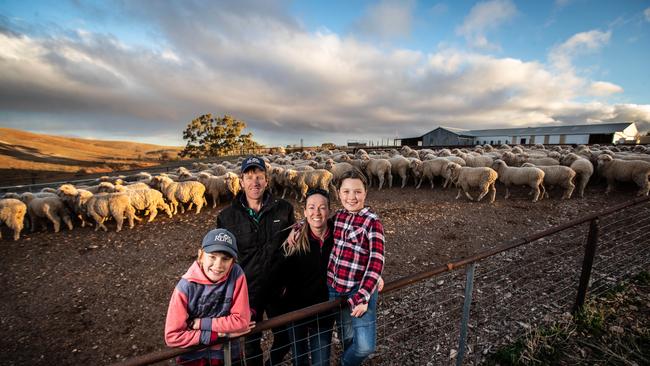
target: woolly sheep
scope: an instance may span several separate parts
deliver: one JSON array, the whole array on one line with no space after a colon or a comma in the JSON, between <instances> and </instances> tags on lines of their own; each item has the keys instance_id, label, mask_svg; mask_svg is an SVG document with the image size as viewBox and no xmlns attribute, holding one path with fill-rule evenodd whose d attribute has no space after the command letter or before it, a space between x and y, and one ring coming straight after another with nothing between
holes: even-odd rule
<instances>
[{"instance_id":1,"label":"woolly sheep","mask_svg":"<svg viewBox=\"0 0 650 366\"><path fill-rule=\"evenodd\" d=\"M18 240L24 224L24 218L27 212L27 206L20 200L12 198L7 198L3 199L0 199L0 225L5 224L9 229L13 230L13 239ZM0 232L0 239L2 238L1 231Z\"/></svg>"},{"instance_id":2,"label":"woolly sheep","mask_svg":"<svg viewBox=\"0 0 650 366\"><path fill-rule=\"evenodd\" d=\"M326 161L325 169L329 171L333 174L333 178L332 182L334 185L338 184L339 179L345 172L350 171L356 169L353 165L347 162L341 162L335 163L331 158Z\"/></svg>"},{"instance_id":3,"label":"woolly sheep","mask_svg":"<svg viewBox=\"0 0 650 366\"><path fill-rule=\"evenodd\" d=\"M543 182L546 189L546 195L548 198L548 190L550 186L558 186L564 188L564 192L561 199L570 199L575 187L574 181L575 181L576 172L569 167L557 165L558 166L536 166L545 173ZM531 163L524 163L521 167L536 167Z\"/></svg>"},{"instance_id":4,"label":"woolly sheep","mask_svg":"<svg viewBox=\"0 0 650 366\"><path fill-rule=\"evenodd\" d=\"M489 167L493 164L493 159L489 156L477 156L465 153L461 153L457 155L463 159L468 167Z\"/></svg>"},{"instance_id":5,"label":"woolly sheep","mask_svg":"<svg viewBox=\"0 0 650 366\"><path fill-rule=\"evenodd\" d=\"M239 177L234 173L228 172L219 176L211 176L202 172L197 180L205 186L205 194L211 197L213 201L213 208L215 208L220 201L220 197L232 194L234 198L241 189Z\"/></svg>"},{"instance_id":6,"label":"woolly sheep","mask_svg":"<svg viewBox=\"0 0 650 366\"><path fill-rule=\"evenodd\" d=\"M623 182L635 182L639 188L636 196L647 196L650 191L650 183L648 180L650 176L650 163L639 160L624 160L614 159L608 155L601 155L598 159L598 168L599 174L607 179L607 185L606 194L612 190L616 181Z\"/></svg>"},{"instance_id":7,"label":"woolly sheep","mask_svg":"<svg viewBox=\"0 0 650 366\"><path fill-rule=\"evenodd\" d=\"M14 192L7 192L1 197L4 198L11 198L20 200L20 195L18 193Z\"/></svg>"},{"instance_id":8,"label":"woolly sheep","mask_svg":"<svg viewBox=\"0 0 650 366\"><path fill-rule=\"evenodd\" d=\"M505 185L506 189L505 199L508 199L510 195L509 188L512 185L525 185L529 186L533 189L534 195L532 202L537 202L541 192L543 194L545 190L543 183L545 173L541 169L534 167L510 167L502 160L498 159L494 162L493 167L497 172L499 181Z\"/></svg>"},{"instance_id":9,"label":"woolly sheep","mask_svg":"<svg viewBox=\"0 0 650 366\"><path fill-rule=\"evenodd\" d=\"M70 216L63 201L58 196L38 197L31 193L26 192L21 195L21 199L27 206L27 210L30 220L30 228L33 233L36 229L40 219L47 219L53 224L55 233L60 231L61 219L66 224L69 230L72 230L73 226Z\"/></svg>"},{"instance_id":10,"label":"woolly sheep","mask_svg":"<svg viewBox=\"0 0 650 366\"><path fill-rule=\"evenodd\" d=\"M410 161L403 156L398 156L388 159L390 163L391 169L391 177L389 181L389 186L392 187L392 177L397 175L401 177L401 188L404 188L407 182L408 178L408 174L410 166Z\"/></svg>"},{"instance_id":11,"label":"woolly sheep","mask_svg":"<svg viewBox=\"0 0 650 366\"><path fill-rule=\"evenodd\" d=\"M159 189L170 203L170 207L173 214L177 214L179 204L180 205L182 214L185 210L183 204L189 202L191 206L187 209L191 209L192 204L196 205L196 214L199 214L204 203L205 186L197 181L175 182L168 177L162 176L155 176L152 181L154 188Z\"/></svg>"},{"instance_id":12,"label":"woolly sheep","mask_svg":"<svg viewBox=\"0 0 650 366\"><path fill-rule=\"evenodd\" d=\"M92 196L92 193L86 190L78 189L71 184L62 184L57 190L57 194L63 201L71 212L79 219L81 223L81 227L85 227L87 221L85 220L86 214L85 210L80 203L81 202ZM83 195L86 199L80 200L78 196Z\"/></svg>"},{"instance_id":13,"label":"woolly sheep","mask_svg":"<svg viewBox=\"0 0 650 366\"><path fill-rule=\"evenodd\" d=\"M461 188L469 200L474 200L469 192L471 188L479 188L479 194L476 199L477 203L490 191L490 203L494 202L496 195L496 191L495 184L499 174L491 168L485 167L462 167L455 163L449 163L447 166L448 173L452 180L458 187L458 191L456 199L460 198L461 192Z\"/></svg>"},{"instance_id":14,"label":"woolly sheep","mask_svg":"<svg viewBox=\"0 0 650 366\"><path fill-rule=\"evenodd\" d=\"M576 186L578 190L578 194L582 199L584 196L584 191L586 186L590 179L593 174L594 170L593 164L587 159L583 157L573 153L569 153L561 159L562 165L567 166L574 170L576 173Z\"/></svg>"},{"instance_id":15,"label":"woolly sheep","mask_svg":"<svg viewBox=\"0 0 650 366\"><path fill-rule=\"evenodd\" d=\"M117 225L116 232L121 231L124 218L127 218L131 230L134 226L134 219L140 221L135 214L135 209L131 204L129 196L125 193L118 192L116 193L102 193L96 194L88 198L84 205L85 209L89 216L96 221L95 232L101 227L104 231L108 231L104 223L105 220L111 217L115 220Z\"/></svg>"},{"instance_id":16,"label":"woolly sheep","mask_svg":"<svg viewBox=\"0 0 650 366\"><path fill-rule=\"evenodd\" d=\"M302 202L305 198L308 190L314 188L319 188L327 191L334 196L336 200L336 189L332 183L333 175L332 173L324 169L317 169L312 171L302 171L288 170L288 180L292 185L298 194L298 199Z\"/></svg>"},{"instance_id":17,"label":"woolly sheep","mask_svg":"<svg viewBox=\"0 0 650 366\"><path fill-rule=\"evenodd\" d=\"M421 165L421 169L422 171L421 176L417 184L416 189L419 189L421 185L425 180L429 180L431 188L432 190L434 187L434 178L439 176L445 178L445 182L443 186L446 188L450 180L450 176L448 173L447 166L453 162L445 158L436 158L436 159L424 161Z\"/></svg>"},{"instance_id":18,"label":"woolly sheep","mask_svg":"<svg viewBox=\"0 0 650 366\"><path fill-rule=\"evenodd\" d=\"M383 159L370 159L363 162L362 164L368 178L368 187L372 187L373 178L377 177L379 190L383 187L385 181L387 181L390 187L392 187L392 181L391 164L389 160Z\"/></svg>"},{"instance_id":19,"label":"woolly sheep","mask_svg":"<svg viewBox=\"0 0 650 366\"><path fill-rule=\"evenodd\" d=\"M131 206L136 210L148 212L149 215L148 222L152 222L157 215L159 209L163 209L170 219L172 216L171 210L169 206L164 200L161 192L157 190L149 188L144 188L136 189L126 186L121 186L117 188L117 192L125 193L129 198Z\"/></svg>"}]
</instances>

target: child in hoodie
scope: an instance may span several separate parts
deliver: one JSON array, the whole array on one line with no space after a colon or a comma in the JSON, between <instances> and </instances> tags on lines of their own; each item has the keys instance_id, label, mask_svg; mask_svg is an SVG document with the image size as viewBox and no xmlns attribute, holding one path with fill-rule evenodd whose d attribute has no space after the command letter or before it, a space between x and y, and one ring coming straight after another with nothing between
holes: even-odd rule
<instances>
[{"instance_id":1,"label":"child in hoodie","mask_svg":"<svg viewBox=\"0 0 650 366\"><path fill-rule=\"evenodd\" d=\"M198 252L198 258L183 276L174 289L169 305L165 327L165 343L171 347L188 347L202 344L207 345L216 341L218 337L229 337L234 338L246 333L254 326L254 322L250 322L251 316L248 299L247 282L242 268L235 262L238 254L236 240L232 233L224 229L216 229L211 231L203 238L202 245ZM197 366L224 365L224 354L221 344L198 351L187 353L176 359L179 364ZM231 349L232 358L235 362L241 357L239 342L233 342Z\"/></svg>"}]
</instances>

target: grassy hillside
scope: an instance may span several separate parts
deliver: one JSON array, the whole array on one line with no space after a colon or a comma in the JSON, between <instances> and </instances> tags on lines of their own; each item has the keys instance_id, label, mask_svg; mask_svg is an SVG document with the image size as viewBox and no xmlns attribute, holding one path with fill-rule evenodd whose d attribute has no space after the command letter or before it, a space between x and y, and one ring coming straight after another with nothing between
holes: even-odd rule
<instances>
[{"instance_id":1,"label":"grassy hillside","mask_svg":"<svg viewBox=\"0 0 650 366\"><path fill-rule=\"evenodd\" d=\"M183 147L158 145L120 141L93 140L32 133L14 129L0 128L0 186L14 184L22 184L26 175L32 181L36 175L40 182L44 176L62 176L78 174L103 173L118 170L136 169L161 164L163 155L168 159L175 159Z\"/></svg>"}]
</instances>

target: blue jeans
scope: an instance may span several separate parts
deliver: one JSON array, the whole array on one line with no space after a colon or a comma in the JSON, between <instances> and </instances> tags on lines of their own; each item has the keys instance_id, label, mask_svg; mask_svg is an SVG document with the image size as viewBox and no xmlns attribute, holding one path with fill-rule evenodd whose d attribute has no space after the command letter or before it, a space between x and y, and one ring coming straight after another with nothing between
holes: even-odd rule
<instances>
[{"instance_id":1,"label":"blue jeans","mask_svg":"<svg viewBox=\"0 0 650 366\"><path fill-rule=\"evenodd\" d=\"M340 311L340 317L337 323L337 327L339 335L343 342L343 353L341 357L341 365L346 366L359 365L376 350L376 311L378 292L375 290L370 298L367 311L359 318L350 316L351 310L347 306ZM345 299L356 293L356 289L346 293L339 293L328 286L330 300L341 298Z\"/></svg>"},{"instance_id":2,"label":"blue jeans","mask_svg":"<svg viewBox=\"0 0 650 366\"><path fill-rule=\"evenodd\" d=\"M325 324L319 324L316 320L310 321L301 320L291 325L289 333L292 345L293 363L294 366L310 366L309 356L311 353L311 366L329 366L333 327L333 320L324 322Z\"/></svg>"}]
</instances>

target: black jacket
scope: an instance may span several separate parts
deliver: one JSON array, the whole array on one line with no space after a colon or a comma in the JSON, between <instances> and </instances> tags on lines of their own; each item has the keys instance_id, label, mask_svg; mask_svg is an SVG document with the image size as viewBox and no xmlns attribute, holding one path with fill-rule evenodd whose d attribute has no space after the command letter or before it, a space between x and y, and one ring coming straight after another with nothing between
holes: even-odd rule
<instances>
[{"instance_id":1,"label":"black jacket","mask_svg":"<svg viewBox=\"0 0 650 366\"><path fill-rule=\"evenodd\" d=\"M327 276L327 268L333 245L333 221L328 219L329 235L324 239L322 249L319 240L308 234L310 249L309 253L296 253L288 257L283 269L284 275L282 276L285 281L287 300L292 311L322 302L328 301Z\"/></svg>"},{"instance_id":2,"label":"black jacket","mask_svg":"<svg viewBox=\"0 0 650 366\"><path fill-rule=\"evenodd\" d=\"M259 222L250 217L244 194L240 192L232 202L231 206L224 208L217 217L217 227L227 229L235 235L238 249L238 262L245 272L248 286L250 306L256 309L264 309L280 292L283 281L278 277L284 261L281 246L290 232L290 227L295 221L293 206L285 200L272 197L269 193L265 191L262 209L258 214Z\"/></svg>"}]
</instances>

